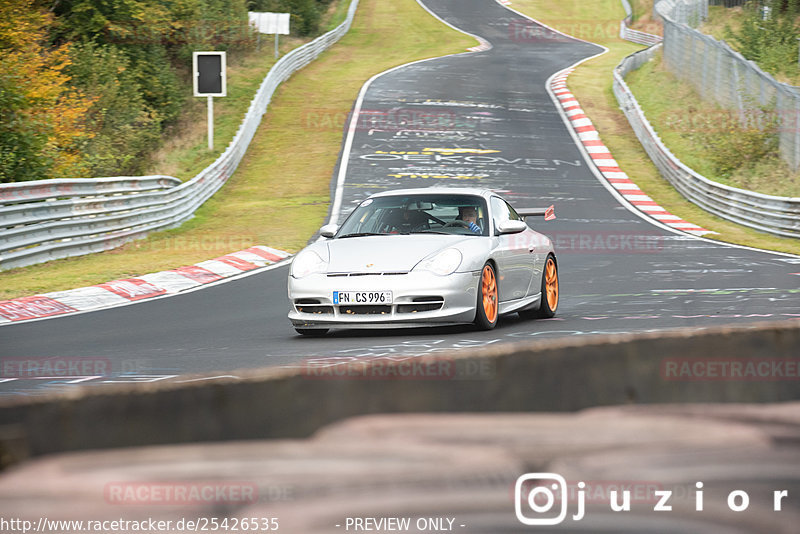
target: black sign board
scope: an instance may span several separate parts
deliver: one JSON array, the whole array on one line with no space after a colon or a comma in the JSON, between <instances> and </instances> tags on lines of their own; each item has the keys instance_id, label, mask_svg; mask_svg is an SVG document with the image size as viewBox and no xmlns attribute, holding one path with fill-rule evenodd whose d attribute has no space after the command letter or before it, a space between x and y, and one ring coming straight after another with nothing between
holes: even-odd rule
<instances>
[{"instance_id":1,"label":"black sign board","mask_svg":"<svg viewBox=\"0 0 800 534\"><path fill-rule=\"evenodd\" d=\"M226 61L225 52L194 52L193 56L194 84L194 96L226 96Z\"/></svg>"}]
</instances>

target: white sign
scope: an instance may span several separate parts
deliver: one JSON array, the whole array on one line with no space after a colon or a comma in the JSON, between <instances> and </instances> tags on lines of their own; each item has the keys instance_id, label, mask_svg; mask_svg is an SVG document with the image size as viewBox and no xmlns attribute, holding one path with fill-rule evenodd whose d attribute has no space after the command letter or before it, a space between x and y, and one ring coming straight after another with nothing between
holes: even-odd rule
<instances>
[{"instance_id":1,"label":"white sign","mask_svg":"<svg viewBox=\"0 0 800 534\"><path fill-rule=\"evenodd\" d=\"M254 26L259 33L268 34L281 34L288 35L290 32L290 13L248 12L250 24Z\"/></svg>"}]
</instances>

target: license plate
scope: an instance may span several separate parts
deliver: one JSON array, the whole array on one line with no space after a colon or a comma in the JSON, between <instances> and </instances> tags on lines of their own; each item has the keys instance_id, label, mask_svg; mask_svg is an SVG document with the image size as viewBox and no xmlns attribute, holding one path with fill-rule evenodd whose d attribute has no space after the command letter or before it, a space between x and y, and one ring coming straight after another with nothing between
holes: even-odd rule
<instances>
[{"instance_id":1,"label":"license plate","mask_svg":"<svg viewBox=\"0 0 800 534\"><path fill-rule=\"evenodd\" d=\"M387 305L392 304L392 291L333 291L333 305Z\"/></svg>"}]
</instances>

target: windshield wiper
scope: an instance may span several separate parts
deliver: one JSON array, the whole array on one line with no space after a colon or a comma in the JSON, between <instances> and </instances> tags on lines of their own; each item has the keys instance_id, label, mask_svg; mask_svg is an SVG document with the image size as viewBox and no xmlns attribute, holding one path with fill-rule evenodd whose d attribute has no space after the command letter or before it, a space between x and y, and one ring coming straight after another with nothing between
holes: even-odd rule
<instances>
[{"instance_id":1,"label":"windshield wiper","mask_svg":"<svg viewBox=\"0 0 800 534\"><path fill-rule=\"evenodd\" d=\"M339 239L344 238L357 237L370 236L389 235L387 234L377 233L365 232L361 232L359 233L355 233L347 234L342 236L338 236Z\"/></svg>"},{"instance_id":2,"label":"windshield wiper","mask_svg":"<svg viewBox=\"0 0 800 534\"><path fill-rule=\"evenodd\" d=\"M420 230L418 231L409 232L412 234L430 234L449 235L454 235L448 232L433 230Z\"/></svg>"}]
</instances>

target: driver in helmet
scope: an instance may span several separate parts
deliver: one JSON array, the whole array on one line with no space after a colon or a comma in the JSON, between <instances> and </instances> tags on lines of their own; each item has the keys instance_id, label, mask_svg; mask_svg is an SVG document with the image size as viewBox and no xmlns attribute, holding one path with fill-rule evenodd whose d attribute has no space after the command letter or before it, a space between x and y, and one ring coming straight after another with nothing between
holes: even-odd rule
<instances>
[{"instance_id":1,"label":"driver in helmet","mask_svg":"<svg viewBox=\"0 0 800 534\"><path fill-rule=\"evenodd\" d=\"M463 206L459 208L459 212L458 219L468 223L468 228L473 232L477 234L481 234L482 230L477 223L478 215L476 206Z\"/></svg>"}]
</instances>

